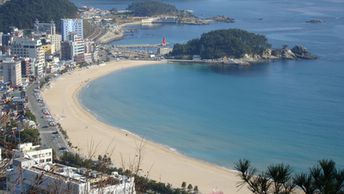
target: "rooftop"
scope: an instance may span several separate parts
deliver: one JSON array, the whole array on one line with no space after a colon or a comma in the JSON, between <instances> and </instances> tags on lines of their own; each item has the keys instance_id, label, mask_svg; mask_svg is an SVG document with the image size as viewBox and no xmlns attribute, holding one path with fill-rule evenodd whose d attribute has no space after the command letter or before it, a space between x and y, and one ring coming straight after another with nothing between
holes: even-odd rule
<instances>
[{"instance_id":1,"label":"rooftop","mask_svg":"<svg viewBox=\"0 0 344 194\"><path fill-rule=\"evenodd\" d=\"M83 168L76 168L55 163L49 164L51 163L46 163L44 164L39 164L32 166L31 170L32 170L38 173L44 173L45 175L53 177L62 179L66 181L70 181L75 183L78 184L89 182L91 183L91 186L96 186L100 184L113 185L119 184L123 178L124 177L120 176L117 177L105 174L95 171Z\"/></svg>"}]
</instances>

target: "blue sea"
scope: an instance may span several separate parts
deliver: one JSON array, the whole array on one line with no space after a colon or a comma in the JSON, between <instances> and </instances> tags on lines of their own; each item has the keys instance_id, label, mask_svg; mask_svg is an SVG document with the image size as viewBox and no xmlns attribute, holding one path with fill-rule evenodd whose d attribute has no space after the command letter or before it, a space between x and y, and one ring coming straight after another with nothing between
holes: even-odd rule
<instances>
[{"instance_id":1,"label":"blue sea","mask_svg":"<svg viewBox=\"0 0 344 194\"><path fill-rule=\"evenodd\" d=\"M198 37L203 33L214 29L231 28L239 28L266 35L273 47L280 47L285 44L290 45L302 44L320 58L311 62L306 60L283 61L246 67L214 67L198 64L191 65L173 64L154 65L122 70L94 81L80 93L80 101L99 119L114 126L126 129L145 138L170 147L189 156L231 168L236 160L243 158L250 159L258 168L265 168L268 164L282 162L290 164L296 171L305 170L324 158L333 159L340 168L344 166L344 0L338 0L201 0L171 0L178 8L193 10L195 15L202 17L225 15L236 19L235 24L215 24L204 26L172 25L164 25L152 27L132 26L136 33L128 33L123 39L112 44L159 43L164 35L170 44L179 43ZM107 9L124 9L131 1L98 0L73 0L78 5L92 6ZM320 19L323 23L313 24L304 22L311 19Z\"/></svg>"}]
</instances>

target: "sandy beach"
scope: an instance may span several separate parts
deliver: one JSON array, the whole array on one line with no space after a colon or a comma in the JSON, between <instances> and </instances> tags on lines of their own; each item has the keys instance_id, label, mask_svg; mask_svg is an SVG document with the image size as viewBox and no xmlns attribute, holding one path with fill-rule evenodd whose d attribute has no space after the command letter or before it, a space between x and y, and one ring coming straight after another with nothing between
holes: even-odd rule
<instances>
[{"instance_id":1,"label":"sandy beach","mask_svg":"<svg viewBox=\"0 0 344 194\"><path fill-rule=\"evenodd\" d=\"M79 103L78 95L81 89L91 81L105 75L118 70L152 64L156 64L159 62L141 61L120 61L118 62L110 62L104 65L81 70L76 70L71 73L67 73L58 78L47 88L42 91L42 95L51 113L67 132L69 138L73 145L78 147L80 153L86 156L91 155L95 149L95 155L110 153L115 166L129 168L130 164L138 160L137 155L137 148L142 139L137 136L99 121ZM158 181L169 183L176 187L180 187L183 181L198 187L202 193L211 193L215 188L227 194L236 193L250 193L243 187L239 192L235 185L240 181L236 173L227 169L182 155L154 142L144 141L144 146L142 150L142 164L140 170L141 175L145 175L149 170L149 177Z\"/></svg>"}]
</instances>

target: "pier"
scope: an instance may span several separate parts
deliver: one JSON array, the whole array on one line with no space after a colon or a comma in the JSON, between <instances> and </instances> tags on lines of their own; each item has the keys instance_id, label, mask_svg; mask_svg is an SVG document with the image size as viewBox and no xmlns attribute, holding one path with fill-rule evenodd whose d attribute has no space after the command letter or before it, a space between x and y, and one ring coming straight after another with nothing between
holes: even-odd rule
<instances>
[{"instance_id":1,"label":"pier","mask_svg":"<svg viewBox=\"0 0 344 194\"><path fill-rule=\"evenodd\" d=\"M127 45L113 45L114 47L121 48L157 48L164 47L160 44L129 44Z\"/></svg>"}]
</instances>

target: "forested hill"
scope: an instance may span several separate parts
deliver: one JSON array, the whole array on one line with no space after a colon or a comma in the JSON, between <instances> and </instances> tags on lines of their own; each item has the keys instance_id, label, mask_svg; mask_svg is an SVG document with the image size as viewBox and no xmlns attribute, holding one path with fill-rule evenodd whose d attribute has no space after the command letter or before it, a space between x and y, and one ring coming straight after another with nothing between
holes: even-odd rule
<instances>
[{"instance_id":1,"label":"forested hill","mask_svg":"<svg viewBox=\"0 0 344 194\"><path fill-rule=\"evenodd\" d=\"M128 10L132 11L135 16L150 16L166 14L176 14L179 12L177 8L173 5L165 3L160 1L154 0L148 0L144 1L138 1L134 2L128 6Z\"/></svg>"},{"instance_id":2,"label":"forested hill","mask_svg":"<svg viewBox=\"0 0 344 194\"><path fill-rule=\"evenodd\" d=\"M225 30L217 30L202 34L201 38L188 41L186 44L175 44L171 55L176 57L181 56L199 55L203 59L215 59L225 57L238 58L242 57L246 54L255 55L255 54L260 55L267 49L271 48L271 45L267 41L266 37L264 36L238 29L227 29Z\"/></svg>"},{"instance_id":3,"label":"forested hill","mask_svg":"<svg viewBox=\"0 0 344 194\"><path fill-rule=\"evenodd\" d=\"M19 28L24 29L33 28L34 21L37 19L42 22L49 22L53 20L57 23L57 27L59 27L61 17L62 18L75 17L78 11L76 6L68 0L12 0L7 2L0 6L0 31L8 32L10 26L15 26Z\"/></svg>"}]
</instances>

